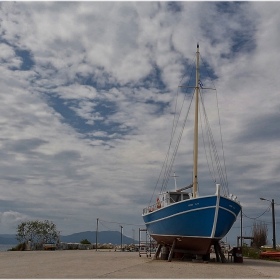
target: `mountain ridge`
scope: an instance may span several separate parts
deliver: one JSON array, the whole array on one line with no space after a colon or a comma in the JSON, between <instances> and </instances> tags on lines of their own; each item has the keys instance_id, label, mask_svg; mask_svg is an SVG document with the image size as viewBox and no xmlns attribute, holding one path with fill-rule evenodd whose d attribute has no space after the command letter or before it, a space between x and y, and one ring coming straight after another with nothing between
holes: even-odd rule
<instances>
[{"instance_id":1,"label":"mountain ridge","mask_svg":"<svg viewBox=\"0 0 280 280\"><path fill-rule=\"evenodd\" d=\"M95 244L96 242L96 231L85 231L83 232L79 232L64 236L62 234L60 237L60 242L75 243L80 243L80 241L84 239L88 239L91 243ZM98 243L102 244L107 243L111 243L115 245L120 245L121 243L121 233L117 231L101 231L99 232L98 233ZM16 238L16 234L0 234L0 244L17 244L19 243ZM122 243L125 244L137 243L139 241L135 239L134 240L131 238L124 235L122 237Z\"/></svg>"}]
</instances>

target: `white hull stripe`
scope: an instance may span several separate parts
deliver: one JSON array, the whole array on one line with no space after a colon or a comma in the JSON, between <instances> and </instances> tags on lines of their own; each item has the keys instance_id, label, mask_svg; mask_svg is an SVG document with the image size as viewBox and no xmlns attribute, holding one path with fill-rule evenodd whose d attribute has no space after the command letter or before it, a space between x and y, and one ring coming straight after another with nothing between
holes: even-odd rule
<instances>
[{"instance_id":1,"label":"white hull stripe","mask_svg":"<svg viewBox=\"0 0 280 280\"><path fill-rule=\"evenodd\" d=\"M145 225L151 224L157 222L162 221L166 219L167 219L180 215L191 212L202 210L213 208L216 208L216 206L211 206L207 207L200 208L189 210L182 212L171 215L163 218L159 219L149 222L145 223ZM236 218L236 214L233 212L232 211L220 206L219 208L229 212L235 216L235 220Z\"/></svg>"},{"instance_id":2,"label":"white hull stripe","mask_svg":"<svg viewBox=\"0 0 280 280\"><path fill-rule=\"evenodd\" d=\"M216 226L218 218L219 207L220 197L218 194L216 202L216 207L214 221L212 229L211 237L213 238L215 235L216 230Z\"/></svg>"},{"instance_id":3,"label":"white hull stripe","mask_svg":"<svg viewBox=\"0 0 280 280\"><path fill-rule=\"evenodd\" d=\"M180 215L191 212L202 210L213 208L217 207L215 206L210 206L206 207L198 208L194 209L185 211L171 215L160 219L145 223L147 226L147 224L151 224L157 222L170 218Z\"/></svg>"},{"instance_id":4,"label":"white hull stripe","mask_svg":"<svg viewBox=\"0 0 280 280\"><path fill-rule=\"evenodd\" d=\"M226 208L219 206L219 208L229 212L236 217L235 218L236 220L237 216L233 211L232 211Z\"/></svg>"},{"instance_id":5,"label":"white hull stripe","mask_svg":"<svg viewBox=\"0 0 280 280\"><path fill-rule=\"evenodd\" d=\"M153 234L150 235L152 236L163 237L167 237L182 238L198 238L213 239L220 239L222 238L212 237L214 238L207 236L192 236L176 235L169 235L157 234L153 233Z\"/></svg>"}]
</instances>

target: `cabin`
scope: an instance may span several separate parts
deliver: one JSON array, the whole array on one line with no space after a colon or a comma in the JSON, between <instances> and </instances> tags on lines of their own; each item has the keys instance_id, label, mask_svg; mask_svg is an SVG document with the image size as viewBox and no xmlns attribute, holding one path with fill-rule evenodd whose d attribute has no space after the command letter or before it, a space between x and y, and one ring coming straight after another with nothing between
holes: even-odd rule
<instances>
[{"instance_id":1,"label":"cabin","mask_svg":"<svg viewBox=\"0 0 280 280\"><path fill-rule=\"evenodd\" d=\"M168 191L168 192L160 194L159 193L159 198L161 202L161 207L164 207L170 205L170 204L178 202L192 198L192 193L180 192L172 191Z\"/></svg>"},{"instance_id":2,"label":"cabin","mask_svg":"<svg viewBox=\"0 0 280 280\"><path fill-rule=\"evenodd\" d=\"M156 203L148 207L143 209L143 214L147 214L148 212L152 212L159 209L167 206L171 204L190 199L194 196L192 195L194 194L185 192L177 191L168 191L164 193L160 193L156 201Z\"/></svg>"}]
</instances>

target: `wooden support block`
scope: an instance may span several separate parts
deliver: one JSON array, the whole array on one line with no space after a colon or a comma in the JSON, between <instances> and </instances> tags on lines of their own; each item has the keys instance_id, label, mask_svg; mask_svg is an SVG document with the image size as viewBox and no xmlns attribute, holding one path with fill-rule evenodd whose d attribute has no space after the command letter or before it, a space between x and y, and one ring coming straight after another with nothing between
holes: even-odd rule
<instances>
[{"instance_id":1,"label":"wooden support block","mask_svg":"<svg viewBox=\"0 0 280 280\"><path fill-rule=\"evenodd\" d=\"M162 246L162 244L159 244L157 248L156 252L153 259L156 260L158 257L160 253Z\"/></svg>"},{"instance_id":2,"label":"wooden support block","mask_svg":"<svg viewBox=\"0 0 280 280\"><path fill-rule=\"evenodd\" d=\"M218 262L222 261L220 262L225 263L227 262L227 260L223 253L219 243L215 243L214 246L215 251L217 260L217 262Z\"/></svg>"},{"instance_id":3,"label":"wooden support block","mask_svg":"<svg viewBox=\"0 0 280 280\"><path fill-rule=\"evenodd\" d=\"M227 261L226 257L224 255L224 253L223 253L219 243L217 243L218 251L220 255L222 263L226 263Z\"/></svg>"},{"instance_id":4,"label":"wooden support block","mask_svg":"<svg viewBox=\"0 0 280 280\"><path fill-rule=\"evenodd\" d=\"M215 243L214 245L215 255L216 253L216 258L217 262L220 262L220 256L219 255L217 243Z\"/></svg>"},{"instance_id":5,"label":"wooden support block","mask_svg":"<svg viewBox=\"0 0 280 280\"><path fill-rule=\"evenodd\" d=\"M168 262L171 262L173 254L177 239L174 239L171 249L169 253L168 260Z\"/></svg>"}]
</instances>

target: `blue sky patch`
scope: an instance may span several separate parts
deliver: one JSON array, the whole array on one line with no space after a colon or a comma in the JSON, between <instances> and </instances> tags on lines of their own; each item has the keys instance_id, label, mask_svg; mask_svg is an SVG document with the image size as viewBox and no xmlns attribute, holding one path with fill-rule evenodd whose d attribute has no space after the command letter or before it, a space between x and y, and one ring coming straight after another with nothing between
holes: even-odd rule
<instances>
[{"instance_id":1,"label":"blue sky patch","mask_svg":"<svg viewBox=\"0 0 280 280\"><path fill-rule=\"evenodd\" d=\"M34 60L33 59L32 55L30 51L26 50L16 49L15 47L15 52L17 56L21 57L22 61L22 64L20 70L25 71L30 70L35 64Z\"/></svg>"},{"instance_id":2,"label":"blue sky patch","mask_svg":"<svg viewBox=\"0 0 280 280\"><path fill-rule=\"evenodd\" d=\"M73 106L77 106L77 101L75 100L67 100L67 103L65 100L58 97L52 95L48 95L48 103L54 110L60 114L63 118L62 123L66 123L72 127L80 133L86 133L90 131L92 131L93 127L92 125L86 124L86 120L78 116L73 110L68 107Z\"/></svg>"},{"instance_id":3,"label":"blue sky patch","mask_svg":"<svg viewBox=\"0 0 280 280\"><path fill-rule=\"evenodd\" d=\"M98 103L94 108L94 113L98 112L100 116L105 118L102 120L95 120L93 124L88 124L87 122L88 120L79 116L72 108L79 108L79 102L73 99L69 100L62 99L57 96L49 95L47 96L49 106L50 106L63 117L62 122L67 124L74 128L76 131L85 135L85 138L92 138L89 133L100 131L106 131L108 135L116 133L120 135L126 134L131 128L119 128L122 124L118 122L105 122L108 115L114 114L117 110L115 103L103 100ZM96 137L105 140L108 138L106 137Z\"/></svg>"}]
</instances>

